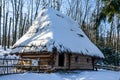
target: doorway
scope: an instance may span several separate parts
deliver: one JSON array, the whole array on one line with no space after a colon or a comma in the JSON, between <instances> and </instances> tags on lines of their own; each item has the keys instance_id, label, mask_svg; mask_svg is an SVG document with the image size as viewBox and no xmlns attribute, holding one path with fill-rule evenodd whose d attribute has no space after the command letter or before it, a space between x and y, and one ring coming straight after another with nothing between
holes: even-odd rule
<instances>
[{"instance_id":1,"label":"doorway","mask_svg":"<svg viewBox=\"0 0 120 80\"><path fill-rule=\"evenodd\" d=\"M59 53L59 58L58 62L59 60L58 65L62 67L64 66L64 54L62 53L60 55Z\"/></svg>"}]
</instances>

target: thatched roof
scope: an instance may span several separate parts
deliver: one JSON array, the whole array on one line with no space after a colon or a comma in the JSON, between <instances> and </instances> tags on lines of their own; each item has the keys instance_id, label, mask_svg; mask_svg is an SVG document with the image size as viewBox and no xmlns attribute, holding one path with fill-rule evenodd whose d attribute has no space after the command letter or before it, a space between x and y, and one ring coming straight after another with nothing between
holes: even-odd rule
<instances>
[{"instance_id":1,"label":"thatched roof","mask_svg":"<svg viewBox=\"0 0 120 80\"><path fill-rule=\"evenodd\" d=\"M29 29L26 34L23 35L13 46L12 54L13 53L19 53L28 52L45 51L52 51L52 48L55 47L59 50L61 51L68 50L74 53L77 53L87 55L99 57L104 57L102 53L88 38L85 34L80 28L80 27L77 23L67 16L66 16L55 10L51 8L45 7L40 11L40 12L37 17L33 24Z\"/></svg>"}]
</instances>

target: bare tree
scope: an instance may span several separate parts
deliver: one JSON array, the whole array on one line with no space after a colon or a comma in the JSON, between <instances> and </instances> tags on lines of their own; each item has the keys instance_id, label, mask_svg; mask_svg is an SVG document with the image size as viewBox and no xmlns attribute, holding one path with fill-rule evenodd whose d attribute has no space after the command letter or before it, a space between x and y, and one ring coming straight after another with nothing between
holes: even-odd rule
<instances>
[{"instance_id":1,"label":"bare tree","mask_svg":"<svg viewBox=\"0 0 120 80\"><path fill-rule=\"evenodd\" d=\"M36 18L38 14L38 10L40 5L40 0L35 0L35 6L36 6L35 10L35 14L34 19Z\"/></svg>"},{"instance_id":2,"label":"bare tree","mask_svg":"<svg viewBox=\"0 0 120 80\"><path fill-rule=\"evenodd\" d=\"M3 5L2 10L3 8L2 12L3 10L3 26L2 24L3 30L3 32L2 39L3 37L2 42L2 47L4 47L5 41L4 42L5 38L4 35L5 37L5 0L3 0Z\"/></svg>"},{"instance_id":3,"label":"bare tree","mask_svg":"<svg viewBox=\"0 0 120 80\"><path fill-rule=\"evenodd\" d=\"M15 18L14 14L15 16L15 11L14 4L14 0L11 0L12 8L12 17L13 15L12 20L12 46L14 44L14 40L13 40L15 36L14 35L14 25L15 19L13 18Z\"/></svg>"},{"instance_id":4,"label":"bare tree","mask_svg":"<svg viewBox=\"0 0 120 80\"><path fill-rule=\"evenodd\" d=\"M0 0L0 45L3 43L1 42L2 40L1 34L2 30L1 31L1 26L2 14L2 0Z\"/></svg>"},{"instance_id":5,"label":"bare tree","mask_svg":"<svg viewBox=\"0 0 120 80\"><path fill-rule=\"evenodd\" d=\"M30 27L32 25L33 15L33 0L30 0L31 9L31 13L30 22Z\"/></svg>"},{"instance_id":6,"label":"bare tree","mask_svg":"<svg viewBox=\"0 0 120 80\"><path fill-rule=\"evenodd\" d=\"M10 41L11 29L11 22L12 18L10 16L9 22L8 35L7 41L8 39L7 44L7 48L10 48L10 44L11 40Z\"/></svg>"},{"instance_id":7,"label":"bare tree","mask_svg":"<svg viewBox=\"0 0 120 80\"><path fill-rule=\"evenodd\" d=\"M6 14L5 27L4 31L5 29L4 33L5 31L4 35L5 33L4 38L4 50L6 50L7 42L7 28L8 18L8 14L9 12L7 10Z\"/></svg>"},{"instance_id":8,"label":"bare tree","mask_svg":"<svg viewBox=\"0 0 120 80\"><path fill-rule=\"evenodd\" d=\"M96 38L95 42L97 45L97 43L99 39L99 28L97 27L95 27L99 24L98 21L100 10L100 0L97 0L96 3L96 15L95 26L94 24Z\"/></svg>"},{"instance_id":9,"label":"bare tree","mask_svg":"<svg viewBox=\"0 0 120 80\"><path fill-rule=\"evenodd\" d=\"M19 18L19 27L18 25L19 29L19 32L18 37L19 35L18 39L22 36L21 33L22 35L22 30L23 18L23 11L22 13L23 9L23 4L24 6L23 1L24 0L20 0L20 4L19 7L20 5L19 9L20 7L19 11L20 15L19 13L20 20Z\"/></svg>"},{"instance_id":10,"label":"bare tree","mask_svg":"<svg viewBox=\"0 0 120 80\"><path fill-rule=\"evenodd\" d=\"M21 33L21 37L26 31L25 32L26 20L26 15L23 20L23 23Z\"/></svg>"}]
</instances>

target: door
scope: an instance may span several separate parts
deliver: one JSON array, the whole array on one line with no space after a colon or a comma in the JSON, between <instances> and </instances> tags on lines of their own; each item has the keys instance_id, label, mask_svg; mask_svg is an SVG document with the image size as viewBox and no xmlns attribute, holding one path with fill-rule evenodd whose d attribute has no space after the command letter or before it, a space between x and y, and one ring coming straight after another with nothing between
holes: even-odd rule
<instances>
[{"instance_id":1,"label":"door","mask_svg":"<svg viewBox=\"0 0 120 80\"><path fill-rule=\"evenodd\" d=\"M59 54L59 58L58 62L59 60L58 65L62 67L64 66L64 54Z\"/></svg>"}]
</instances>

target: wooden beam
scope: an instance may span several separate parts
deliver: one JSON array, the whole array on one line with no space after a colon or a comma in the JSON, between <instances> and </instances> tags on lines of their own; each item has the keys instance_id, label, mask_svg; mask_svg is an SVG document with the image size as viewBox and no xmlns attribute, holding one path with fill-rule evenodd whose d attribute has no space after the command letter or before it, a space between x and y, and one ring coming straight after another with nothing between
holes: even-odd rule
<instances>
[{"instance_id":1,"label":"wooden beam","mask_svg":"<svg viewBox=\"0 0 120 80\"><path fill-rule=\"evenodd\" d=\"M48 58L52 56L49 55L36 55L38 56L34 55L25 55L21 57L24 58Z\"/></svg>"}]
</instances>

